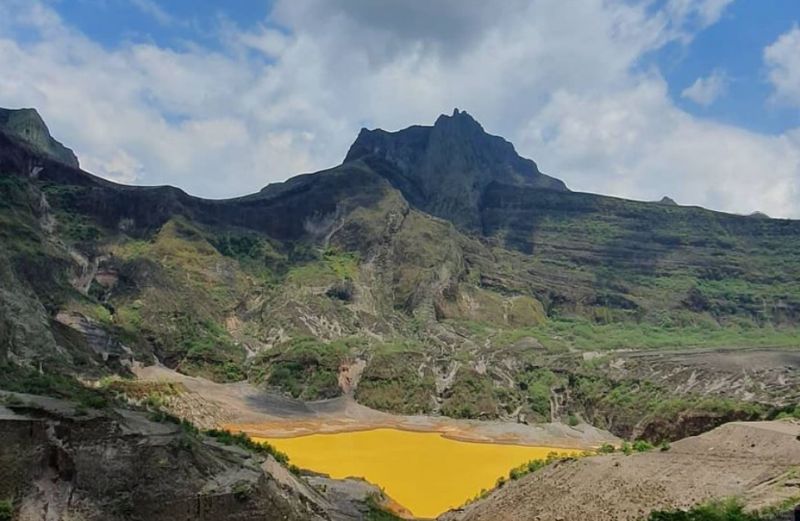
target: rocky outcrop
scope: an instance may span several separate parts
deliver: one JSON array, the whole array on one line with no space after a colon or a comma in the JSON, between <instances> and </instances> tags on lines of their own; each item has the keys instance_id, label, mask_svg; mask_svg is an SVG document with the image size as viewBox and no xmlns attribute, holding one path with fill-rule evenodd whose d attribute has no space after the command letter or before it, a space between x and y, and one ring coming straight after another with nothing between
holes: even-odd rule
<instances>
[{"instance_id":1,"label":"rocky outcrop","mask_svg":"<svg viewBox=\"0 0 800 521\"><path fill-rule=\"evenodd\" d=\"M512 144L500 137L489 135L468 113L455 109L451 116L441 115L432 127L416 126L393 133L378 129L372 130L363 129L347 154L344 162L363 161L398 188L409 202L424 211L470 229L480 229L480 206L485 188L494 181L510 185L562 191L568 190L563 182L541 173L535 163L518 155Z\"/></svg>"},{"instance_id":2,"label":"rocky outcrop","mask_svg":"<svg viewBox=\"0 0 800 521\"><path fill-rule=\"evenodd\" d=\"M42 154L71 167L78 168L80 163L72 150L66 147L52 137L47 126L44 121L35 109L29 108L14 110L0 108L0 129L7 134L15 137Z\"/></svg>"},{"instance_id":3,"label":"rocky outcrop","mask_svg":"<svg viewBox=\"0 0 800 521\"><path fill-rule=\"evenodd\" d=\"M271 457L263 457L236 446L225 445L178 424L153 422L143 413L126 410L87 410L65 401L33 396L2 393L0 397L6 404L0 411L0 498L12 498L17 521L35 521L55 519L81 519L87 521L302 521L357 521L365 518L383 496L379 489L362 482L336 482L321 476L306 478L292 474Z\"/></svg>"}]
</instances>

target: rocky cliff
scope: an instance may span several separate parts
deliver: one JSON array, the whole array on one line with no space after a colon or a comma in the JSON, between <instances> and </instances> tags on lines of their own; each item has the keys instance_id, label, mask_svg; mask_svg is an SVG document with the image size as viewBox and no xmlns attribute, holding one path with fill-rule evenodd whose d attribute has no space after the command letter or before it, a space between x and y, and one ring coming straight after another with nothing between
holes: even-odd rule
<instances>
[{"instance_id":1,"label":"rocky cliff","mask_svg":"<svg viewBox=\"0 0 800 521\"><path fill-rule=\"evenodd\" d=\"M345 163L361 160L392 183L411 204L430 214L447 219L458 225L471 229L481 229L481 202L488 185L495 181L508 185L562 191L567 191L564 182L541 173L535 163L518 155L512 144L502 138L487 134L478 122L466 112L455 109L451 116L441 115L432 127L416 126L392 133L381 130L362 130L346 156Z\"/></svg>"},{"instance_id":2,"label":"rocky cliff","mask_svg":"<svg viewBox=\"0 0 800 521\"><path fill-rule=\"evenodd\" d=\"M355 521L366 518L383 495L379 489L358 480L333 481L321 476L306 477L291 473L271 456L265 456L201 433L189 425L166 419L155 421L142 412L123 409L85 409L73 402L20 394L0 393L0 420L0 498L11 498L16 520L37 521L46 519L181 521ZM336 491L328 498L323 491Z\"/></svg>"},{"instance_id":3,"label":"rocky cliff","mask_svg":"<svg viewBox=\"0 0 800 521\"><path fill-rule=\"evenodd\" d=\"M0 129L7 135L17 139L29 146L34 150L55 160L75 168L79 168L79 162L73 151L63 145L52 137L48 128L44 121L35 109L28 108L15 110L0 108Z\"/></svg>"},{"instance_id":4,"label":"rocky cliff","mask_svg":"<svg viewBox=\"0 0 800 521\"><path fill-rule=\"evenodd\" d=\"M104 181L0 129L0 352L2 363L94 379L113 373L125 374L132 363L160 363L184 373L225 381L247 380L306 400L352 393L360 402L380 409L470 417L545 420L582 416L627 435L653 412L654 397L681 396L677 408L693 410L711 390L661 380L644 387L639 371L598 373L588 361L619 349L656 349L698 347L796 347L800 306L800 222L788 220L758 219L669 204L631 201L570 191L559 181L540 173L534 162L518 156L509 142L488 134L466 113L458 111L428 127L413 127L398 132L362 131L341 166L271 185L256 194L220 201L202 200L173 187L131 187ZM779 396L745 391L714 398L761 404L756 416L793 395L793 385L774 387ZM621 384L628 394L610 403L599 390ZM363 367L355 381L339 373L350 367Z\"/></svg>"}]
</instances>

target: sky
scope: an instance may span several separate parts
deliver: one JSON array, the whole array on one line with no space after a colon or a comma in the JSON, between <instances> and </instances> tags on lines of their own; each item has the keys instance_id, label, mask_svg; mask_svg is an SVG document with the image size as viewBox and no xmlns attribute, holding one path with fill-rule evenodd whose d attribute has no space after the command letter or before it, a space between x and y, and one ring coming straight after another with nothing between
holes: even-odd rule
<instances>
[{"instance_id":1,"label":"sky","mask_svg":"<svg viewBox=\"0 0 800 521\"><path fill-rule=\"evenodd\" d=\"M0 0L0 107L37 107L56 138L75 150L85 170L119 182L149 185L172 184L200 197L223 198L256 191L267 184L339 164L361 127L397 130L415 124L427 124L456 107L472 114L488 132L510 139L521 155L534 159L542 171L564 180L571 189L649 201L668 196L679 202L742 214L760 211L775 217L800 218L800 0L785 0L451 0Z\"/></svg>"}]
</instances>

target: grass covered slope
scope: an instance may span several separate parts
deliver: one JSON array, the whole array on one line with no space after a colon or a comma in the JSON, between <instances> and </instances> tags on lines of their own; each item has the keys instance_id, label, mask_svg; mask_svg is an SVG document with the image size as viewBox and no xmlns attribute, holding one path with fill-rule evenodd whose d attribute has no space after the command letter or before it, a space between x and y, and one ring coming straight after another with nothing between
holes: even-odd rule
<instances>
[{"instance_id":1,"label":"grass covered slope","mask_svg":"<svg viewBox=\"0 0 800 521\"><path fill-rule=\"evenodd\" d=\"M484 231L508 247L531 254L530 268L536 291L551 296L557 306L559 298L569 302L583 314L602 322L626 318L677 325L699 323L701 316L732 324L795 324L800 316L800 265L799 261L800 223L796 221L736 216L693 207L637 202L588 194L529 190L494 184L487 192L482 208Z\"/></svg>"},{"instance_id":2,"label":"grass covered slope","mask_svg":"<svg viewBox=\"0 0 800 521\"><path fill-rule=\"evenodd\" d=\"M727 419L768 417L789 406L799 383L779 372L785 361L776 356L746 379L736 379L742 366L676 357L673 378L641 360L618 359L618 349L661 351L690 348L797 348L800 313L800 224L795 221L750 218L670 205L636 202L546 188L547 179L500 140L479 153L456 153L460 138L475 147L486 141L470 123L468 130L442 125L423 151L405 150L420 145L415 138L397 145L426 166L450 164L449 177L464 169L480 183L456 210L468 221L446 220L423 212L426 208L443 216L453 194L433 198L431 189L446 190L446 183L427 185L425 194L413 194L420 171L404 181L368 148L339 167L269 186L257 194L224 201L199 200L171 187L140 188L113 184L46 156L0 133L0 327L0 357L4 363L91 378L125 373L132 362L159 363L185 373L224 382L246 380L309 401L351 394L361 403L387 411L488 419L590 421L624 435L672 439ZM691 371L715 365L723 369L701 373L709 383L732 377L737 385L697 385ZM676 431L650 421L665 413L657 404L667 402ZM510 177L492 170L498 165L516 165ZM515 186L516 175L534 176ZM752 379L768 382L760 391Z\"/></svg>"}]
</instances>

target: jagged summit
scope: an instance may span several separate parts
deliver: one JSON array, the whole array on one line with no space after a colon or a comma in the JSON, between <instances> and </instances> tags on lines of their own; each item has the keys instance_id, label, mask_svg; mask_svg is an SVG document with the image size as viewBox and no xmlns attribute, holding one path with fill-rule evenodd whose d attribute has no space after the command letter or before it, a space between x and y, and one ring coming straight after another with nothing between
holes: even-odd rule
<instances>
[{"instance_id":1,"label":"jagged summit","mask_svg":"<svg viewBox=\"0 0 800 521\"><path fill-rule=\"evenodd\" d=\"M450 116L440 115L433 126L414 126L395 132L362 129L345 158L345 162L362 160L401 191L411 203L431 214L451 220L457 224L471 228L479 226L480 201L484 191L491 183L496 183L561 191L568 191L563 182L540 172L535 162L519 156L511 143L500 137L486 133L481 125L467 112L455 109Z\"/></svg>"},{"instance_id":2,"label":"jagged summit","mask_svg":"<svg viewBox=\"0 0 800 521\"><path fill-rule=\"evenodd\" d=\"M451 115L441 114L437 119L433 126L450 125L456 126L462 129L470 129L481 132L485 132L483 128L478 121L473 118L468 112L459 110L459 109L455 107Z\"/></svg>"},{"instance_id":3,"label":"jagged summit","mask_svg":"<svg viewBox=\"0 0 800 521\"><path fill-rule=\"evenodd\" d=\"M22 141L27 145L42 153L50 158L75 168L79 168L79 162L74 152L53 138L45 122L36 110L32 108L12 109L0 108L0 130L12 137Z\"/></svg>"}]
</instances>

